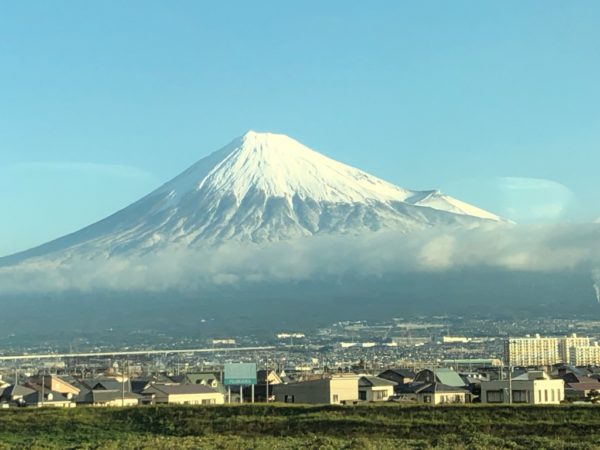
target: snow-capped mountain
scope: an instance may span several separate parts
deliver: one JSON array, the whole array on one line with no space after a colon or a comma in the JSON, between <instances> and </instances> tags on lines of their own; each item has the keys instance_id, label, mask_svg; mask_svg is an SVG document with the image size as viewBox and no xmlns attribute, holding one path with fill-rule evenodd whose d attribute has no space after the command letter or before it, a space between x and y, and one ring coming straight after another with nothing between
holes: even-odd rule
<instances>
[{"instance_id":1,"label":"snow-capped mountain","mask_svg":"<svg viewBox=\"0 0 600 450\"><path fill-rule=\"evenodd\" d=\"M283 240L312 235L338 233L357 233L387 229L395 229L406 232L443 224L471 227L490 221L502 221L500 217L436 191L413 191L402 188L320 154L284 135L250 131L219 150L202 159L184 172L137 202L111 216L84 229L28 251L1 259L0 263L11 263L32 257L59 253L67 258L71 255L105 256L153 251L167 246L178 245L185 248L212 245L231 240L258 243Z\"/></svg>"}]
</instances>

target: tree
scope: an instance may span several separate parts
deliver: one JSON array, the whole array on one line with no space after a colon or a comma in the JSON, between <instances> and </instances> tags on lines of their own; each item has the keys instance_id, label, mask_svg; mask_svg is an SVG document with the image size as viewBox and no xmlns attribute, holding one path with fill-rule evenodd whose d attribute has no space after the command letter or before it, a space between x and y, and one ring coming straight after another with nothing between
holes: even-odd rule
<instances>
[{"instance_id":1,"label":"tree","mask_svg":"<svg viewBox=\"0 0 600 450\"><path fill-rule=\"evenodd\" d=\"M600 403L600 391L596 389L592 389L594 390L589 391L587 395L586 394L586 399L592 403L597 404L595 403Z\"/></svg>"}]
</instances>

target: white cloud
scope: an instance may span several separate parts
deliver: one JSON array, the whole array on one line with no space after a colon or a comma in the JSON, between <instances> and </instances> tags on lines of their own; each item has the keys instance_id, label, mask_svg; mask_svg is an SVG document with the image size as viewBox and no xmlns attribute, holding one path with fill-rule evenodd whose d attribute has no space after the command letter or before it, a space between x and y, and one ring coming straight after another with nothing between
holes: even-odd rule
<instances>
[{"instance_id":1,"label":"white cloud","mask_svg":"<svg viewBox=\"0 0 600 450\"><path fill-rule=\"evenodd\" d=\"M476 178L456 180L446 186L444 190L455 197L460 198L518 223L542 223L555 222L568 216L574 207L576 198L573 192L566 186L556 181L538 178L507 176L509 177Z\"/></svg>"},{"instance_id":2,"label":"white cloud","mask_svg":"<svg viewBox=\"0 0 600 450\"><path fill-rule=\"evenodd\" d=\"M510 218L518 222L536 222L560 219L572 203L574 196L569 188L555 181L544 179L516 177L502 177L497 179L497 187L499 191L501 206L511 216Z\"/></svg>"},{"instance_id":3,"label":"white cloud","mask_svg":"<svg viewBox=\"0 0 600 450\"><path fill-rule=\"evenodd\" d=\"M132 255L108 258L100 257L90 260L72 256L60 263L46 260L29 260L17 266L0 268L0 292L45 292L69 289L82 290L100 289L161 291L168 288L184 291L196 290L203 287L267 281L298 281L310 279L334 279L350 273L367 277L379 276L388 273L423 271L440 271L456 268L475 268L486 267L525 271L555 271L578 270L593 274L600 285L600 226L596 224L577 225L511 226L459 231L434 229L424 232L408 234L382 232L359 236L324 236L277 243L262 247L256 245L232 243L217 247L194 250L172 247L141 256Z\"/></svg>"}]
</instances>

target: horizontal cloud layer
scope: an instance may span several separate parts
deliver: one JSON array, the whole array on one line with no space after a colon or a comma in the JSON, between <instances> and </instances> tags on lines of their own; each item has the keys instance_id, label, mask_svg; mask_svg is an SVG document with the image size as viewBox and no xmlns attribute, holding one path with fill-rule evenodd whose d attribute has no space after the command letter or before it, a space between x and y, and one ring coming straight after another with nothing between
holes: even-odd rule
<instances>
[{"instance_id":1,"label":"horizontal cloud layer","mask_svg":"<svg viewBox=\"0 0 600 450\"><path fill-rule=\"evenodd\" d=\"M84 259L74 256L52 259L32 259L14 266L0 267L0 293L27 293L72 290L90 291L97 290L136 290L159 291L169 289L192 291L205 287L243 283L295 281L341 277L350 273L367 277L379 276L390 273L420 271L443 271L457 268L486 267L522 271L558 271L573 270L586 271L600 286L600 224L570 224L549 226L512 226L492 227L461 231L437 228L424 232L405 234L382 232L356 236L321 236L277 243L265 246L231 243L217 247L195 250L173 247L153 253L105 258Z\"/></svg>"}]
</instances>

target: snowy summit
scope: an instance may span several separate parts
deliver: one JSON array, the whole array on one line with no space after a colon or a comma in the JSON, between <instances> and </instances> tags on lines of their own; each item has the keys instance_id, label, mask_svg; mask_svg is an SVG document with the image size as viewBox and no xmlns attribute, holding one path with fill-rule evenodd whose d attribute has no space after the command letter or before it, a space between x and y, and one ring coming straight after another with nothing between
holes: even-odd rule
<instances>
[{"instance_id":1,"label":"snowy summit","mask_svg":"<svg viewBox=\"0 0 600 450\"><path fill-rule=\"evenodd\" d=\"M404 189L354 168L331 159L282 134L260 133L249 131L222 149L203 159L157 191L168 194L174 199L180 199L191 191L224 192L233 194L238 201L254 190L262 192L267 197L311 199L316 202L337 203L362 203L386 201L395 201L493 220L500 220L498 216L444 195L438 191L412 191Z\"/></svg>"},{"instance_id":2,"label":"snowy summit","mask_svg":"<svg viewBox=\"0 0 600 450\"><path fill-rule=\"evenodd\" d=\"M163 187L163 191L184 194L193 189L200 190L205 188L210 191L222 190L234 194L238 199L242 199L253 189L261 191L268 197L282 197L291 198L297 196L303 199L309 198L318 202L345 203L363 202L373 199L390 201L406 199L412 193L367 174L359 170L340 163L312 150L286 135L250 131L241 137L236 139L227 146L199 162L184 173Z\"/></svg>"},{"instance_id":3,"label":"snowy summit","mask_svg":"<svg viewBox=\"0 0 600 450\"><path fill-rule=\"evenodd\" d=\"M328 158L285 135L249 131L226 146L199 161L184 172L137 202L109 217L82 230L26 252L9 257L0 262L15 261L56 252L94 256L149 251L168 245L195 247L233 240L261 243L319 234L354 233L392 229L404 232L440 225L471 227L490 221L502 221L498 216L436 191L413 191L399 187L352 167Z\"/></svg>"}]
</instances>

